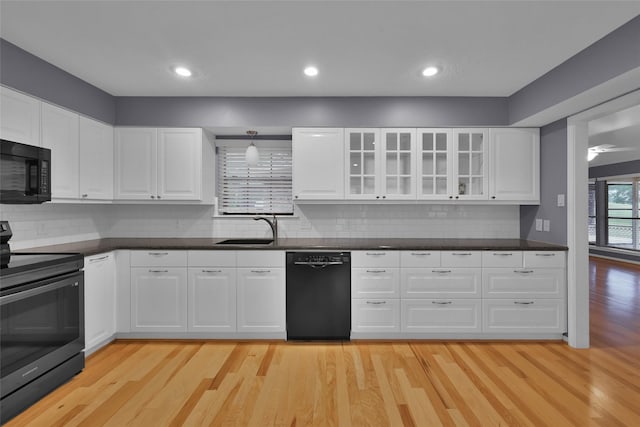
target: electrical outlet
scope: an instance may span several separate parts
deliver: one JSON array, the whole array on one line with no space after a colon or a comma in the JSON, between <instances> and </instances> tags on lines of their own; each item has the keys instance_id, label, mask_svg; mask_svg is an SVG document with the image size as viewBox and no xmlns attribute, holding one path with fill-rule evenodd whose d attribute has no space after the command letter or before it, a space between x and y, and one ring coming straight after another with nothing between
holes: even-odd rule
<instances>
[{"instance_id":1,"label":"electrical outlet","mask_svg":"<svg viewBox=\"0 0 640 427\"><path fill-rule=\"evenodd\" d=\"M535 227L536 231L542 231L543 227L543 220L541 219L536 219L535 222Z\"/></svg>"},{"instance_id":2,"label":"electrical outlet","mask_svg":"<svg viewBox=\"0 0 640 427\"><path fill-rule=\"evenodd\" d=\"M565 205L565 195L563 194L558 194L557 197L557 206L560 207L564 207Z\"/></svg>"},{"instance_id":3,"label":"electrical outlet","mask_svg":"<svg viewBox=\"0 0 640 427\"><path fill-rule=\"evenodd\" d=\"M544 220L543 223L543 231L548 232L550 231L550 220Z\"/></svg>"}]
</instances>

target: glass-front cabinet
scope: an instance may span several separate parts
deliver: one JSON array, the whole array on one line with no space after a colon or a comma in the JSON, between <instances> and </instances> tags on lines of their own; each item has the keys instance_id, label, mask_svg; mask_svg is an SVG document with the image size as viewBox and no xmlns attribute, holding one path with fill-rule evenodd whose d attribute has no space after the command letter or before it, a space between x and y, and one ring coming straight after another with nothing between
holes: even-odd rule
<instances>
[{"instance_id":1,"label":"glass-front cabinet","mask_svg":"<svg viewBox=\"0 0 640 427\"><path fill-rule=\"evenodd\" d=\"M453 168L452 143L452 130L440 128L421 128L417 130L417 189L417 199L425 199L440 200L453 198L452 172Z\"/></svg>"},{"instance_id":2,"label":"glass-front cabinet","mask_svg":"<svg viewBox=\"0 0 640 427\"><path fill-rule=\"evenodd\" d=\"M379 174L379 156L376 151L380 140L380 129L345 129L346 147L347 151L346 160L348 163L347 171L348 170L346 187L348 199L375 199L381 192L379 183L377 177Z\"/></svg>"},{"instance_id":3,"label":"glass-front cabinet","mask_svg":"<svg viewBox=\"0 0 640 427\"><path fill-rule=\"evenodd\" d=\"M392 199L416 199L415 168L414 154L416 135L415 129L406 129L392 128L390 129L382 129L381 133L383 154L382 175L382 191L381 198Z\"/></svg>"},{"instance_id":4,"label":"glass-front cabinet","mask_svg":"<svg viewBox=\"0 0 640 427\"><path fill-rule=\"evenodd\" d=\"M453 133L454 149L454 166L453 171L454 175L453 185L457 186L453 189L454 199L481 200L488 199L487 159L488 133L486 129L475 129L455 129Z\"/></svg>"}]
</instances>

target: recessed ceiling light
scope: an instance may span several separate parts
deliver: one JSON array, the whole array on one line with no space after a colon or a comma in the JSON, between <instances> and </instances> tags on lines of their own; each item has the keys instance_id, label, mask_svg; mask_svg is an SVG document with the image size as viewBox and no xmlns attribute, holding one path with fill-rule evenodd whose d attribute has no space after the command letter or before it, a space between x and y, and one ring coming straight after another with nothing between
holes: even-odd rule
<instances>
[{"instance_id":1,"label":"recessed ceiling light","mask_svg":"<svg viewBox=\"0 0 640 427\"><path fill-rule=\"evenodd\" d=\"M185 67L180 66L174 68L174 72L180 76L185 77L190 77L192 74L191 70Z\"/></svg>"},{"instance_id":2,"label":"recessed ceiling light","mask_svg":"<svg viewBox=\"0 0 640 427\"><path fill-rule=\"evenodd\" d=\"M316 67L312 66L309 66L304 69L304 74L311 77L318 75L318 70Z\"/></svg>"},{"instance_id":3,"label":"recessed ceiling light","mask_svg":"<svg viewBox=\"0 0 640 427\"><path fill-rule=\"evenodd\" d=\"M439 72L439 69L437 67L433 66L429 66L422 71L422 75L426 77L431 77L435 75Z\"/></svg>"}]
</instances>

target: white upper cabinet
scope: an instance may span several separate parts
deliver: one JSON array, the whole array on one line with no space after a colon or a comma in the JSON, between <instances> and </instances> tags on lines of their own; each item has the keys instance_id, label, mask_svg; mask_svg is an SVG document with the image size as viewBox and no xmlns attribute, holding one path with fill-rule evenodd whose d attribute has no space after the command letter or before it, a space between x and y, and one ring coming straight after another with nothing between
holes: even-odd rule
<instances>
[{"instance_id":1,"label":"white upper cabinet","mask_svg":"<svg viewBox=\"0 0 640 427\"><path fill-rule=\"evenodd\" d=\"M416 199L416 166L414 161L416 141L416 129L405 129L393 128L391 129L381 129L381 135L382 143L380 148L381 154L381 197L394 200L411 199Z\"/></svg>"},{"instance_id":2,"label":"white upper cabinet","mask_svg":"<svg viewBox=\"0 0 640 427\"><path fill-rule=\"evenodd\" d=\"M169 128L165 129L147 128L117 128L116 132L115 145L115 187L114 191L116 199L144 200L176 200L193 201L202 199L202 162L203 151L202 130L194 128Z\"/></svg>"},{"instance_id":3,"label":"white upper cabinet","mask_svg":"<svg viewBox=\"0 0 640 427\"><path fill-rule=\"evenodd\" d=\"M488 130L479 128L470 128L468 129L454 129L453 133L454 153L453 161L454 185L453 200L484 200L488 199L488 169L487 165L488 153Z\"/></svg>"},{"instance_id":4,"label":"white upper cabinet","mask_svg":"<svg viewBox=\"0 0 640 427\"><path fill-rule=\"evenodd\" d=\"M90 200L113 200L113 127L85 117L80 117L79 128L79 155L80 161L79 165L80 177L80 198Z\"/></svg>"},{"instance_id":5,"label":"white upper cabinet","mask_svg":"<svg viewBox=\"0 0 640 427\"><path fill-rule=\"evenodd\" d=\"M417 132L417 198L427 200L443 200L453 198L454 187L453 182L453 133L451 129L433 128L419 128Z\"/></svg>"},{"instance_id":6,"label":"white upper cabinet","mask_svg":"<svg viewBox=\"0 0 640 427\"><path fill-rule=\"evenodd\" d=\"M51 175L52 198L66 198L77 199L79 195L79 118L78 114L46 103L42 103L42 146L51 149Z\"/></svg>"},{"instance_id":7,"label":"white upper cabinet","mask_svg":"<svg viewBox=\"0 0 640 427\"><path fill-rule=\"evenodd\" d=\"M339 200L344 199L344 157L345 153L344 146L344 128L293 128L292 133L293 196L295 201L312 200Z\"/></svg>"},{"instance_id":8,"label":"white upper cabinet","mask_svg":"<svg viewBox=\"0 0 640 427\"><path fill-rule=\"evenodd\" d=\"M518 201L524 204L538 204L540 199L539 180L539 129L523 128L496 128L490 130L490 166L489 195L491 200L501 200Z\"/></svg>"},{"instance_id":9,"label":"white upper cabinet","mask_svg":"<svg viewBox=\"0 0 640 427\"><path fill-rule=\"evenodd\" d=\"M39 100L4 87L0 87L0 138L20 143L37 146L41 145L40 135L41 107L41 103Z\"/></svg>"},{"instance_id":10,"label":"white upper cabinet","mask_svg":"<svg viewBox=\"0 0 640 427\"><path fill-rule=\"evenodd\" d=\"M345 129L345 147L347 167L346 186L346 199L358 199L371 200L380 199L381 188L379 176L380 164L380 155L377 148L380 146L380 129L360 129L352 128L350 129Z\"/></svg>"}]
</instances>

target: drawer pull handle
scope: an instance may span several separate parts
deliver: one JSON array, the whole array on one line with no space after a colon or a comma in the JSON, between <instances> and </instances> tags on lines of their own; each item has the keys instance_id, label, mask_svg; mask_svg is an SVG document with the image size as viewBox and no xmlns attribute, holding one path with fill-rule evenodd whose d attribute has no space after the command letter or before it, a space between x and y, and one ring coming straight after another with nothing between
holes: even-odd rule
<instances>
[{"instance_id":1,"label":"drawer pull handle","mask_svg":"<svg viewBox=\"0 0 640 427\"><path fill-rule=\"evenodd\" d=\"M377 305L386 304L386 301L366 301L366 304Z\"/></svg>"},{"instance_id":2,"label":"drawer pull handle","mask_svg":"<svg viewBox=\"0 0 640 427\"><path fill-rule=\"evenodd\" d=\"M473 254L471 253L452 253L452 255L457 256L470 256Z\"/></svg>"},{"instance_id":3,"label":"drawer pull handle","mask_svg":"<svg viewBox=\"0 0 640 427\"><path fill-rule=\"evenodd\" d=\"M385 270L366 270L367 273L384 273L387 271Z\"/></svg>"},{"instance_id":4,"label":"drawer pull handle","mask_svg":"<svg viewBox=\"0 0 640 427\"><path fill-rule=\"evenodd\" d=\"M530 274L534 272L533 270L514 270L514 273L523 274Z\"/></svg>"},{"instance_id":5,"label":"drawer pull handle","mask_svg":"<svg viewBox=\"0 0 640 427\"><path fill-rule=\"evenodd\" d=\"M494 256L511 256L514 254L512 253L493 253Z\"/></svg>"},{"instance_id":6,"label":"drawer pull handle","mask_svg":"<svg viewBox=\"0 0 640 427\"><path fill-rule=\"evenodd\" d=\"M441 305L448 305L452 304L452 301L432 301L432 304Z\"/></svg>"},{"instance_id":7,"label":"drawer pull handle","mask_svg":"<svg viewBox=\"0 0 640 427\"><path fill-rule=\"evenodd\" d=\"M149 255L154 256L164 256L168 255L168 252L149 252Z\"/></svg>"},{"instance_id":8,"label":"drawer pull handle","mask_svg":"<svg viewBox=\"0 0 640 427\"><path fill-rule=\"evenodd\" d=\"M417 252L412 252L411 255L414 256L430 256L431 254L432 253L425 252L421 253Z\"/></svg>"},{"instance_id":9,"label":"drawer pull handle","mask_svg":"<svg viewBox=\"0 0 640 427\"><path fill-rule=\"evenodd\" d=\"M252 273L257 273L259 274L268 273L272 272L269 270L251 270Z\"/></svg>"},{"instance_id":10,"label":"drawer pull handle","mask_svg":"<svg viewBox=\"0 0 640 427\"><path fill-rule=\"evenodd\" d=\"M555 256L555 253L536 253L535 256L551 257Z\"/></svg>"},{"instance_id":11,"label":"drawer pull handle","mask_svg":"<svg viewBox=\"0 0 640 427\"><path fill-rule=\"evenodd\" d=\"M149 272L154 273L168 273L168 270L149 270Z\"/></svg>"},{"instance_id":12,"label":"drawer pull handle","mask_svg":"<svg viewBox=\"0 0 640 427\"><path fill-rule=\"evenodd\" d=\"M369 256L383 256L387 254L384 252L366 252L366 255Z\"/></svg>"},{"instance_id":13,"label":"drawer pull handle","mask_svg":"<svg viewBox=\"0 0 640 427\"><path fill-rule=\"evenodd\" d=\"M105 255L105 256L94 258L89 260L90 263L99 261L105 259L106 259L110 256L109 255Z\"/></svg>"},{"instance_id":14,"label":"drawer pull handle","mask_svg":"<svg viewBox=\"0 0 640 427\"><path fill-rule=\"evenodd\" d=\"M432 270L433 273L446 274L450 273L453 271L451 270Z\"/></svg>"},{"instance_id":15,"label":"drawer pull handle","mask_svg":"<svg viewBox=\"0 0 640 427\"><path fill-rule=\"evenodd\" d=\"M220 273L223 271L221 270L207 270L203 269L202 272L205 273Z\"/></svg>"},{"instance_id":16,"label":"drawer pull handle","mask_svg":"<svg viewBox=\"0 0 640 427\"><path fill-rule=\"evenodd\" d=\"M530 305L534 304L534 301L514 301L514 304L521 305Z\"/></svg>"}]
</instances>

